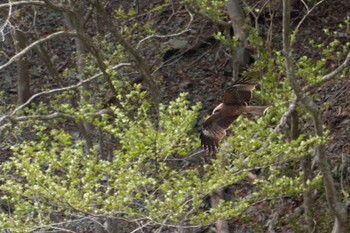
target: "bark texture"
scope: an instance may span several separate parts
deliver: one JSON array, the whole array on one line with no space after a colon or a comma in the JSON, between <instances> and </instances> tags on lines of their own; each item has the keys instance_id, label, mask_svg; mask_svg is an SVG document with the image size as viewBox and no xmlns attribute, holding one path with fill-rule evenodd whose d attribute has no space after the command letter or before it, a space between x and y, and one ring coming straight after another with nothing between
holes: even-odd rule
<instances>
[{"instance_id":1,"label":"bark texture","mask_svg":"<svg viewBox=\"0 0 350 233\"><path fill-rule=\"evenodd\" d=\"M232 56L232 68L233 80L234 82L238 80L240 71L240 66L247 66L250 61L250 54L246 47L247 36L248 34L244 27L245 23L245 19L246 17L244 11L240 5L238 0L228 0L226 5L231 22L234 33L234 35L238 40L238 45L233 47L231 50Z\"/></svg>"},{"instance_id":2,"label":"bark texture","mask_svg":"<svg viewBox=\"0 0 350 233\"><path fill-rule=\"evenodd\" d=\"M18 106L23 104L31 97L30 84L30 78L29 65L27 55L24 56L17 60L16 65L17 63L17 104ZM15 46L16 53L18 53L23 50L26 46L26 36L24 32L18 29L15 29L13 33L13 39Z\"/></svg>"},{"instance_id":3,"label":"bark texture","mask_svg":"<svg viewBox=\"0 0 350 233\"><path fill-rule=\"evenodd\" d=\"M287 76L290 84L297 97L300 101L305 110L311 114L313 121L315 133L321 138L324 136L323 128L323 124L318 106L315 103L304 91L295 76L294 61L292 56L291 41L291 29L290 25L291 7L291 0L283 0L283 50L285 57L287 68ZM347 208L347 204L342 202L338 198L337 193L326 153L325 147L325 143L322 142L316 146L314 154L318 157L319 167L322 174L327 201L331 214L335 216L335 221L332 233L342 233L349 232L349 218Z\"/></svg>"}]
</instances>

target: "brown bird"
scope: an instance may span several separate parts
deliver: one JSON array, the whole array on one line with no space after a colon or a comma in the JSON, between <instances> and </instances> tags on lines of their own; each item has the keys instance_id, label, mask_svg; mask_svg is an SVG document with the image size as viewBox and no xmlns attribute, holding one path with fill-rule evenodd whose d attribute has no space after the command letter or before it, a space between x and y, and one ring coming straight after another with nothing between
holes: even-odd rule
<instances>
[{"instance_id":1,"label":"brown bird","mask_svg":"<svg viewBox=\"0 0 350 233\"><path fill-rule=\"evenodd\" d=\"M235 85L225 90L223 102L218 105L213 111L212 115L204 122L200 136L201 144L204 149L210 153L215 153L217 149L222 138L226 135L226 131L230 124L241 115L245 113L251 113L256 114L263 115L268 107L266 106L247 106L252 97L252 90L254 90L256 85L254 84L238 84L240 85Z\"/></svg>"}]
</instances>

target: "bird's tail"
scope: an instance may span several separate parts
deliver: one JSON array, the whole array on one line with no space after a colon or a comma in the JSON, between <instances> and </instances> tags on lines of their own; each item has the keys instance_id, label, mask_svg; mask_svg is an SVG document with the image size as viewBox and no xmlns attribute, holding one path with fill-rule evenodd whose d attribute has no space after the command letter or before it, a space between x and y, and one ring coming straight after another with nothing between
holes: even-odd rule
<instances>
[{"instance_id":1,"label":"bird's tail","mask_svg":"<svg viewBox=\"0 0 350 233\"><path fill-rule=\"evenodd\" d=\"M268 108L268 106L242 106L242 112L247 113L251 113L255 114L264 115Z\"/></svg>"}]
</instances>

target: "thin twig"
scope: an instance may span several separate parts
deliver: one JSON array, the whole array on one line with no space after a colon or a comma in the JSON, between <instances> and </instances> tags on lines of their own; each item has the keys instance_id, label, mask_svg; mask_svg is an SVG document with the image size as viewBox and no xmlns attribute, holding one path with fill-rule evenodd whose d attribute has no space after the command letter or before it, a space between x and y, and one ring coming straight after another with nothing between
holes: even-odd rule
<instances>
[{"instance_id":1,"label":"thin twig","mask_svg":"<svg viewBox=\"0 0 350 233\"><path fill-rule=\"evenodd\" d=\"M151 222L147 222L147 223L141 225L141 226L138 224L140 226L131 232L129 233L134 233L140 231L138 230L144 231L142 229L151 224ZM137 221L134 222L139 223Z\"/></svg>"},{"instance_id":2,"label":"thin twig","mask_svg":"<svg viewBox=\"0 0 350 233\"><path fill-rule=\"evenodd\" d=\"M30 98L23 104L14 109L12 113L8 115L3 115L5 116L0 117L0 123L6 119L9 118L14 115L20 110L27 106L35 99L40 96L45 95L51 94L64 91L71 90L77 88L82 85L86 83L90 82L104 74L101 72L99 72L99 73L85 80L83 80L76 84L70 86L59 88L53 89L46 91L41 92L34 95ZM120 63L112 68L113 70L116 69L120 68L124 66L129 66L132 64L128 63Z\"/></svg>"},{"instance_id":3,"label":"thin twig","mask_svg":"<svg viewBox=\"0 0 350 233\"><path fill-rule=\"evenodd\" d=\"M39 39L34 42L12 57L3 65L0 66L0 70L10 65L14 62L22 57L33 48L43 43L56 37L63 36L78 36L76 32L74 31L59 31L46 36L45 38Z\"/></svg>"},{"instance_id":4,"label":"thin twig","mask_svg":"<svg viewBox=\"0 0 350 233\"><path fill-rule=\"evenodd\" d=\"M303 92L306 92L311 90L331 80L344 69L348 67L349 67L350 63L350 52L349 52L346 58L340 66L339 66L334 70L328 74L324 75L321 79L321 81L315 84L311 84L303 88ZM285 124L287 120L287 119L297 106L298 99L296 96L291 102L288 109L282 116L278 125L275 127L274 132L279 132Z\"/></svg>"},{"instance_id":5,"label":"thin twig","mask_svg":"<svg viewBox=\"0 0 350 233\"><path fill-rule=\"evenodd\" d=\"M193 21L193 17L194 18L192 13L187 10L187 7L186 9L187 11L190 16L190 20L185 29L182 31L181 32L167 35L158 35L156 34L150 35L139 41L136 47L136 49L138 49L142 42L143 42L151 38L155 38L154 37L158 38L162 38L173 37L178 36L187 32L191 30L189 29Z\"/></svg>"},{"instance_id":6,"label":"thin twig","mask_svg":"<svg viewBox=\"0 0 350 233\"><path fill-rule=\"evenodd\" d=\"M308 16L315 8L316 7L320 4L324 2L324 0L322 0L318 2L310 9L309 8L307 4L306 4L304 0L301 0L307 10L306 14L305 14L296 27L293 33L295 35L298 31L301 25L305 20Z\"/></svg>"},{"instance_id":7,"label":"thin twig","mask_svg":"<svg viewBox=\"0 0 350 233\"><path fill-rule=\"evenodd\" d=\"M0 8L9 8L13 6L26 5L24 4L36 5L43 6L46 4L42 1L21 1L13 2L9 1L9 3L0 4Z\"/></svg>"},{"instance_id":8,"label":"thin twig","mask_svg":"<svg viewBox=\"0 0 350 233\"><path fill-rule=\"evenodd\" d=\"M8 11L8 15L3 25L0 26L0 28L1 40L4 41L5 39L4 30L9 23L10 25L10 21L9 21L11 17L12 13L12 5L13 5L11 1L9 0L8 6L9 10Z\"/></svg>"}]
</instances>

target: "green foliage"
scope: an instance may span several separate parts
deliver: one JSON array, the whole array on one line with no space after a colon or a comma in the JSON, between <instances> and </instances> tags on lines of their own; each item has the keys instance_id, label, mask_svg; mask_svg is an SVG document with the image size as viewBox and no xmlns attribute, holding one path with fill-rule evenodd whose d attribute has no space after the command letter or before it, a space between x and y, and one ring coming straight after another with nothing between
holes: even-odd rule
<instances>
[{"instance_id":1,"label":"green foliage","mask_svg":"<svg viewBox=\"0 0 350 233\"><path fill-rule=\"evenodd\" d=\"M239 44L238 38L236 37L232 37L229 39L220 32L217 32L214 36L215 39L219 41L223 44L230 48L235 49L233 48L238 48Z\"/></svg>"},{"instance_id":2,"label":"green foliage","mask_svg":"<svg viewBox=\"0 0 350 233\"><path fill-rule=\"evenodd\" d=\"M36 138L13 146L14 156L0 167L3 171L0 189L5 194L1 199L11 206L11 218L4 214L1 215L1 228L16 229L20 232L50 223L50 213L54 212L64 216L75 216L79 215L96 216L123 215L125 219L149 218L155 223L163 222L165 218L173 224L209 224L219 218L240 217L252 203L267 196L272 198L288 195L298 195L303 189L300 182L302 174L295 174L291 177L281 174L277 165L285 162L295 161L309 154L312 147L319 142L317 138L303 136L289 143L282 135L273 133L269 126L276 112L273 108L267 117L254 120L238 119L234 128L235 136L227 139L234 147L235 154L223 149L217 157L201 169L181 169L181 158L190 154L198 145L198 136L192 134L192 127L198 113L199 104L190 108L185 94L181 94L178 98L168 104L160 104L159 125L155 126L149 102L145 100L145 93L140 90L140 86L124 88L117 97L121 107L111 107L114 113L113 122L106 116L99 118L83 118L91 121L105 132L113 136L118 145L115 149L111 160L99 159L99 151L96 147L87 155L83 151L84 142L76 139L68 132L58 128L49 130L47 126L36 125ZM236 183L245 179L249 171L256 166L263 166L269 176L266 181L258 181L254 184L260 189L250 198L241 195L230 201L223 201L217 206L205 210L203 200L214 190ZM223 166L222 159L230 161L227 166ZM77 117L83 112L72 113Z\"/></svg>"},{"instance_id":3,"label":"green foliage","mask_svg":"<svg viewBox=\"0 0 350 233\"><path fill-rule=\"evenodd\" d=\"M196 11L197 11L202 14L205 15L214 21L222 21L225 17L224 13L225 9L226 0L184 0L185 3L190 5Z\"/></svg>"},{"instance_id":4,"label":"green foliage","mask_svg":"<svg viewBox=\"0 0 350 233\"><path fill-rule=\"evenodd\" d=\"M35 133L35 137L26 137L12 146L13 156L1 166L0 184L1 201L10 207L7 213L0 213L0 227L15 232L24 232L44 228L53 222L52 215L60 216L60 221L97 216L117 216L128 220L147 219L154 224L162 223L187 225L194 224L211 224L218 219L246 218L248 208L267 199L274 205L276 200L286 197L298 198L305 191L320 189L322 182L321 176L315 176L303 184L304 175L299 166L300 160L313 154L315 146L328 141L328 136L321 138L313 134L309 127L310 117L301 107L297 108L303 133L293 141L286 130L276 133L274 129L295 96L286 79L284 55L280 52L266 47L254 28L247 26L249 33L248 41L256 50L256 62L243 73L243 77L252 77L252 81L260 84L261 91L254 91L255 101L262 105L270 105L268 112L264 117L239 117L229 129L235 135L225 138L217 155L207 159L207 163L196 163L186 166L186 159L199 146L198 135L192 130L200 108L199 103L191 107L185 93L169 103L160 104L158 119L152 110L148 94L140 90L141 86L129 86L129 77L112 69L113 65L130 60L125 49L117 45L110 34L97 35L93 41L103 55L109 77L102 76L89 85L80 87L75 91L68 91L52 98L49 105L39 102L24 110L25 114L34 118L14 126L13 134ZM327 44L310 41L310 45L322 52L324 58L316 60L304 55L295 58L295 69L298 80L305 85L320 85L329 60L339 61L343 53L349 49L350 43L341 43L337 38ZM116 19L123 22L120 31L133 44L144 38L144 34L154 34L156 30L152 19L145 24L135 23L130 18L136 15L135 9L125 10L119 9L115 11ZM96 131L100 130L100 137L108 138L113 149L110 158L103 157L103 148L96 146L86 153L85 148L86 142L77 136L69 124L92 123L94 131L89 133L95 143L98 139ZM257 168L262 170L263 178L250 182L249 192L237 190L216 206L209 206L206 199L213 191L245 182L250 172ZM198 6L199 12L219 21L226 17L223 12L225 1L186 1L187 4ZM91 54L84 54L84 75L89 76L98 72L95 59ZM237 48L237 37L227 38L218 32L214 37L227 47ZM54 111L68 115L68 119L55 118L49 121L37 120L35 116L49 114ZM108 87L106 77L110 79L116 91L115 104L105 104L112 93L104 93ZM63 73L63 82L76 77L79 72L75 69L66 69ZM113 115L97 114L102 107L112 111ZM165 4L147 10L153 13L161 12ZM328 30L324 30L329 36L337 36ZM296 223L286 217L285 221L291 224Z\"/></svg>"},{"instance_id":5,"label":"green foliage","mask_svg":"<svg viewBox=\"0 0 350 233\"><path fill-rule=\"evenodd\" d=\"M55 212L68 216L80 213L97 214L104 214L125 213L131 218L137 216L151 216L160 221L164 214L161 207L174 211L167 214L173 219L182 214L180 207L189 193L180 189L187 187L191 187L190 182L186 187L185 178L188 174L179 174L169 167L168 157L187 155L197 144L189 134L199 109L199 104L188 110L188 104L183 94L168 105L161 105L160 112L159 127L155 128L152 122L150 112L150 104L146 101L138 101L144 98L145 93L140 91L140 87L131 88L130 92L122 102L124 109L114 108L115 118L111 124L106 120L96 120L95 124L100 125L104 131L109 132L115 136L120 142L120 147L114 151L115 157L110 161L99 159L97 150L91 150L88 156L83 153L83 142L73 139L69 133L59 129L52 129L49 133L46 126L37 126L37 140L26 141L13 147L14 156L0 168L4 171L1 177L1 190L7 194L1 198L12 206L11 218L4 214L1 215L2 228L12 228L20 231L49 222L49 215L54 207ZM145 204L145 208L138 207L137 202ZM123 96L117 96L121 101ZM14 179L7 179L10 175ZM19 222L26 223L19 226ZM138 104L131 105L134 101Z\"/></svg>"}]
</instances>

